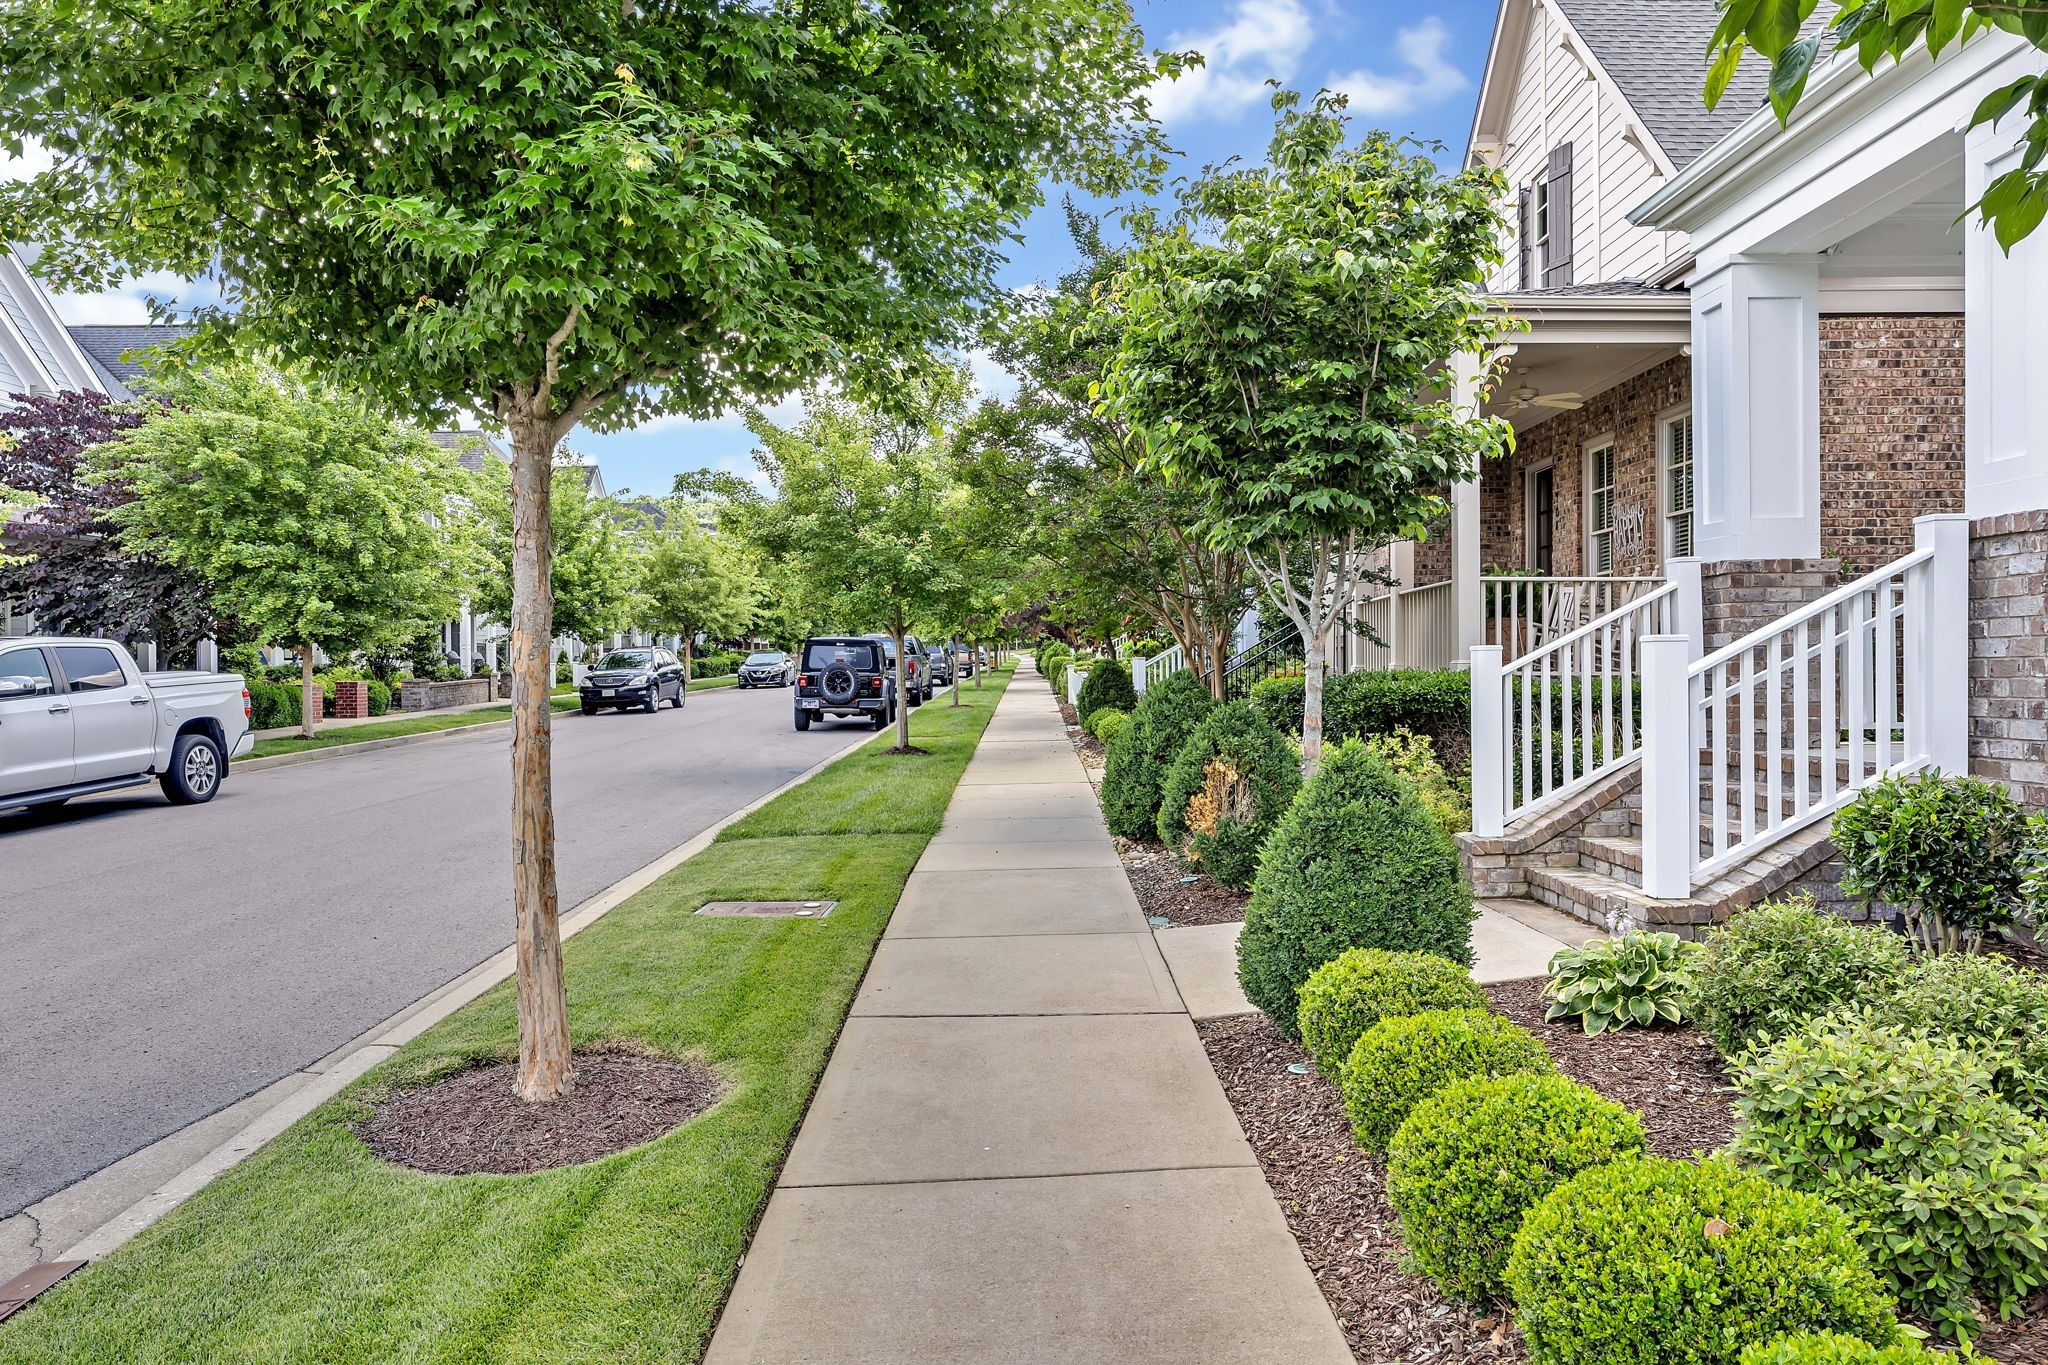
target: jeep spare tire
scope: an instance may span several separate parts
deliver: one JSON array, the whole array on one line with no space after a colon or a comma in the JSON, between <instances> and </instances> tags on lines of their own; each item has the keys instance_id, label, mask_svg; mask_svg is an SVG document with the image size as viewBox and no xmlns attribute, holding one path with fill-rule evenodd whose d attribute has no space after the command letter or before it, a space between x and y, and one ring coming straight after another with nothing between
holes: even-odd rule
<instances>
[{"instance_id":1,"label":"jeep spare tire","mask_svg":"<svg viewBox=\"0 0 2048 1365\"><path fill-rule=\"evenodd\" d=\"M824 700L835 705L846 705L854 700L858 682L855 672L849 667L838 663L828 667L821 676L820 687Z\"/></svg>"}]
</instances>

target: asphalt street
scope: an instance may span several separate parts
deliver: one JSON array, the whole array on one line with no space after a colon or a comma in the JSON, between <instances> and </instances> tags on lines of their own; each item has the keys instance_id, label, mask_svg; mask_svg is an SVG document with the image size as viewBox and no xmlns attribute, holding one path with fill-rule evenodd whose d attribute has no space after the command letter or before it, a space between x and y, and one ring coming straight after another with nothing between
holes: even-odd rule
<instances>
[{"instance_id":1,"label":"asphalt street","mask_svg":"<svg viewBox=\"0 0 2048 1365\"><path fill-rule=\"evenodd\" d=\"M508 731L231 775L212 804L174 809L152 788L72 804L54 813L0 816L0 1218L313 1062L511 943ZM557 714L553 749L561 906L565 911L872 731L850 722L794 733L788 689L693 693L682 712Z\"/></svg>"}]
</instances>

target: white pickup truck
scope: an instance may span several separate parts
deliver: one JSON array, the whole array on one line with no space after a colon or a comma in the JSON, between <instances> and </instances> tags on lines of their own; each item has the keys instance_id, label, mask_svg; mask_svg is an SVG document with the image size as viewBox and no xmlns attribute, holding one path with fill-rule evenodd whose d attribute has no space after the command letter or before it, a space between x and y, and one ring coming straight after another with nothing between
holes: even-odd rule
<instances>
[{"instance_id":1,"label":"white pickup truck","mask_svg":"<svg viewBox=\"0 0 2048 1365\"><path fill-rule=\"evenodd\" d=\"M142 672L124 646L112 640L69 637L0 638L0 809L44 805L157 780L173 804L200 804L214 797L232 759L253 749L248 690L238 673Z\"/></svg>"}]
</instances>

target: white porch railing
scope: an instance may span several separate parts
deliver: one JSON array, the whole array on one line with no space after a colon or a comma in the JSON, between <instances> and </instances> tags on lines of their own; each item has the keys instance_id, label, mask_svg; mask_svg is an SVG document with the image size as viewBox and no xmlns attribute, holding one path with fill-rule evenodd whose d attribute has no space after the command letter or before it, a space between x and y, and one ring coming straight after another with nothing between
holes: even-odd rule
<instances>
[{"instance_id":1,"label":"white porch railing","mask_svg":"<svg viewBox=\"0 0 2048 1365\"><path fill-rule=\"evenodd\" d=\"M1454 662L1456 651L1455 585L1449 581L1393 590L1358 604L1354 619L1368 626L1383 644L1376 644L1360 633L1348 639L1348 657L1339 661L1343 671L1383 671L1395 668L1448 668Z\"/></svg>"},{"instance_id":2,"label":"white porch railing","mask_svg":"<svg viewBox=\"0 0 2048 1365\"><path fill-rule=\"evenodd\" d=\"M1642 739L1636 702L1643 639L1683 628L1678 584L1665 582L1504 664L1499 644L1475 646L1471 652L1474 832L1482 836L1500 836L1507 823L1549 804L1636 760Z\"/></svg>"},{"instance_id":3,"label":"white porch railing","mask_svg":"<svg viewBox=\"0 0 2048 1365\"><path fill-rule=\"evenodd\" d=\"M1186 667L1184 651L1180 645L1176 645L1151 658L1136 660L1133 669L1134 692L1141 696L1151 687L1172 674Z\"/></svg>"},{"instance_id":4,"label":"white porch railing","mask_svg":"<svg viewBox=\"0 0 2048 1365\"><path fill-rule=\"evenodd\" d=\"M1918 518L1915 551L1692 663L1686 638L1647 641L1644 681L1644 887L1653 897L1680 898L1726 869L1832 813L1880 777L1930 766L1955 773L1968 771L1968 523L1962 516Z\"/></svg>"},{"instance_id":5,"label":"white porch railing","mask_svg":"<svg viewBox=\"0 0 2048 1365\"><path fill-rule=\"evenodd\" d=\"M1664 580L1653 577L1542 577L1501 575L1481 577L1482 597L1489 642L1501 645L1508 659L1528 654L1558 638L1614 611L1655 590Z\"/></svg>"}]
</instances>

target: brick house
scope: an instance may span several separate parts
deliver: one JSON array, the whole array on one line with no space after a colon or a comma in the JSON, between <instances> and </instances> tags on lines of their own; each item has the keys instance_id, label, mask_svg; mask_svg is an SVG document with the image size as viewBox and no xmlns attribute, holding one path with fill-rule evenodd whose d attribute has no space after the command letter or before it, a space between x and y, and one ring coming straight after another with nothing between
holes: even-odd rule
<instances>
[{"instance_id":1,"label":"brick house","mask_svg":"<svg viewBox=\"0 0 2048 1365\"><path fill-rule=\"evenodd\" d=\"M1425 663L1469 663L1472 673L1475 831L1462 842L1482 894L1532 897L1597 923L1696 927L1791 886L1837 901L1829 816L1860 787L1886 773L1930 767L2002 778L2033 804L2048 802L2048 435L2030 399L2048 352L2048 240L2023 242L2009 257L1960 213L2017 154L2012 131L1964 130L1983 93L2044 65L2036 49L1990 33L1934 62L1921 53L1870 78L1848 57L1822 63L1789 127L1761 107L1764 67L1753 60L1715 113L1700 103L1701 55L1718 14L1710 0L1624 6L1619 0L1502 0L1467 156L1506 174L1512 244L1490 287L1493 304L1525 325L1502 335L1503 378L1481 396L1470 359L1452 366L1470 399L1516 426L1516 450L1454 490L1447 537L1393 553L1412 573L1409 599L1440 618L1410 625L1409 638L1445 641Z\"/></svg>"}]
</instances>

